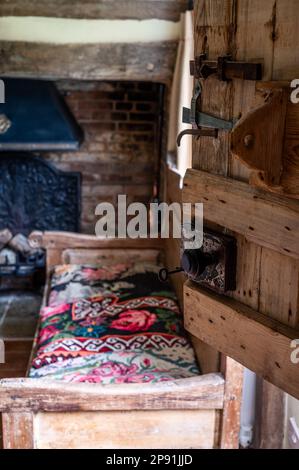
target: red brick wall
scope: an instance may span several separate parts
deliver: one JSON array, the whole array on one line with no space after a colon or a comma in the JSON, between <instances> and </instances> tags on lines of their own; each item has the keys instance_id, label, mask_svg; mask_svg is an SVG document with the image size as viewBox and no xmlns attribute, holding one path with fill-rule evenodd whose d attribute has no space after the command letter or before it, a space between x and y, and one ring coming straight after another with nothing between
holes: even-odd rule
<instances>
[{"instance_id":1,"label":"red brick wall","mask_svg":"<svg viewBox=\"0 0 299 470\"><path fill-rule=\"evenodd\" d=\"M96 205L104 200L116 204L117 194L127 194L129 202L136 201L145 202L149 200L153 191L154 177L159 150L159 141L162 85L144 82L139 83L131 82L59 82L57 85L84 131L85 139L79 151L63 153L50 153L46 155L47 159L53 162L56 167L68 171L80 171L82 175L82 205L81 232L93 234L97 218L94 214Z\"/></svg>"}]
</instances>

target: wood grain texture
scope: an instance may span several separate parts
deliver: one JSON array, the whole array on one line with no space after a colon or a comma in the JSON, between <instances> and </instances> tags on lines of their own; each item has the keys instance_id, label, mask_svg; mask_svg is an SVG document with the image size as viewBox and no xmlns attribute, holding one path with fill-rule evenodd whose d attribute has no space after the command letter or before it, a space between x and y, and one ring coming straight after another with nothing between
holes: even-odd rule
<instances>
[{"instance_id":1,"label":"wood grain texture","mask_svg":"<svg viewBox=\"0 0 299 470\"><path fill-rule=\"evenodd\" d=\"M262 248L254 243L248 241L244 236L234 233L233 233L237 241L237 256L236 279L236 290L227 294L233 298L257 310L259 305L260 287L260 276L261 256Z\"/></svg>"},{"instance_id":2,"label":"wood grain texture","mask_svg":"<svg viewBox=\"0 0 299 470\"><path fill-rule=\"evenodd\" d=\"M236 10L236 0L196 0L194 6L194 18L195 26L194 51L195 57L205 52L210 60L217 59L218 56L225 55L233 51L234 45ZM226 175L229 161L229 132L219 131L218 139L203 137L199 139L193 138L193 168L209 171L212 173ZM211 76L207 79L201 81L202 87L202 96L198 103L199 110L224 119L230 119L232 116L232 82L220 82L215 76Z\"/></svg>"},{"instance_id":3,"label":"wood grain texture","mask_svg":"<svg viewBox=\"0 0 299 470\"><path fill-rule=\"evenodd\" d=\"M212 60L229 53L234 56L235 50L237 2L233 0L196 0L194 4L194 49L195 57L205 52L208 58ZM193 148L192 167L225 176L228 174L231 159L230 154L230 137L228 132L219 131L218 139L203 137L197 140L193 137ZM233 117L233 82L220 82L215 76L211 76L206 80L201 80L202 96L198 103L199 110L228 120ZM204 372L208 372L212 370L219 370L220 360L220 355L218 351L197 338L193 336L192 341L199 361ZM214 229L222 231L222 227L212 227L212 222L205 220L206 225ZM224 380L235 380L229 373ZM236 426L238 426L238 414L234 417ZM222 431L219 423L218 429L220 436ZM222 419L221 412L219 418Z\"/></svg>"},{"instance_id":4,"label":"wood grain texture","mask_svg":"<svg viewBox=\"0 0 299 470\"><path fill-rule=\"evenodd\" d=\"M62 264L66 260L65 256L66 250L71 250L72 253L81 253L82 257L82 250L88 250L89 256L94 259L97 257L97 250L101 253L105 250L110 250L120 249L124 252L126 250L153 250L161 251L164 245L164 241L160 239L116 239L99 238L95 236L68 232L50 232L33 231L29 237L30 243L35 247L42 247L46 249L47 263L47 269L49 273L54 265Z\"/></svg>"},{"instance_id":5,"label":"wood grain texture","mask_svg":"<svg viewBox=\"0 0 299 470\"><path fill-rule=\"evenodd\" d=\"M191 336L192 345L194 349L202 374L206 374L213 373L220 370L220 355L218 351L202 341L197 337L193 335L189 335Z\"/></svg>"},{"instance_id":6,"label":"wood grain texture","mask_svg":"<svg viewBox=\"0 0 299 470\"><path fill-rule=\"evenodd\" d=\"M298 45L298 5L296 0L287 1L283 0L268 0L261 3L257 0L244 0L238 3L237 15L236 46L236 60L258 60L263 62L263 83L257 83L257 88L267 86L267 81L272 81L272 85L278 85L284 81L285 85L299 75L299 60L295 52ZM283 171L281 177L280 185L268 188L268 190L298 198L299 191L298 180L299 165L298 160L298 106L288 103L284 154L283 159ZM254 82L234 80L234 117L238 117L238 112L244 116L251 109L255 107L254 99L248 99ZM248 171L232 157L230 175L244 179L248 179ZM292 119L291 114L297 121L297 129L293 134L291 140L288 136L288 115ZM257 174L253 173L250 180L253 185L266 186ZM258 8L259 14L255 14Z\"/></svg>"},{"instance_id":7,"label":"wood grain texture","mask_svg":"<svg viewBox=\"0 0 299 470\"><path fill-rule=\"evenodd\" d=\"M231 149L234 155L242 161L248 167L259 172L259 174L267 186L274 186L280 184L282 169L285 126L287 103L287 94L282 90L275 90L265 103L261 106L252 110L244 115L244 117L238 121L231 133Z\"/></svg>"},{"instance_id":8,"label":"wood grain texture","mask_svg":"<svg viewBox=\"0 0 299 470\"><path fill-rule=\"evenodd\" d=\"M237 16L237 23L235 43L235 56L238 61L262 61L263 65L263 80L271 80L272 76L274 48L275 36L274 37L275 25L275 0L268 0L261 2L258 0L243 0L238 1ZM245 86L248 87L246 82Z\"/></svg>"},{"instance_id":9,"label":"wood grain texture","mask_svg":"<svg viewBox=\"0 0 299 470\"><path fill-rule=\"evenodd\" d=\"M238 2L236 40L236 59L250 61L257 60L263 62L263 81L285 81L289 82L299 75L299 60L295 52L298 45L298 4L296 0L287 1L283 0L268 0L261 2L257 0L244 0ZM298 144L289 142L286 136L283 163L283 171L281 181L281 186L269 188L283 195L283 191L292 198L298 193L297 163L298 157L296 148ZM252 102L248 109L251 100L247 101L254 82L234 80L234 117L238 117L237 109L243 116L256 105ZM235 162L233 157L231 176L241 176L241 180L248 173L245 167ZM253 173L252 183L261 185L264 183ZM288 113L291 108L288 104Z\"/></svg>"},{"instance_id":10,"label":"wood grain texture","mask_svg":"<svg viewBox=\"0 0 299 470\"><path fill-rule=\"evenodd\" d=\"M299 124L299 109L298 105L291 103L289 99L288 100L286 110L285 124L283 124L284 132L282 156L282 162L281 175L277 185L267 185L264 178L257 172L252 172L250 176L250 183L255 186L261 187L267 190L283 196L284 195L291 198L299 199L299 140L298 136ZM282 87L286 96L289 97L292 91L292 90L289 86L289 82L280 81L267 83L258 82L256 86L255 101L260 97L270 92L276 88ZM251 107L255 107L253 103Z\"/></svg>"},{"instance_id":11,"label":"wood grain texture","mask_svg":"<svg viewBox=\"0 0 299 470\"><path fill-rule=\"evenodd\" d=\"M299 399L299 375L297 365L291 362L291 350L290 345L292 340L297 338L299 331L288 327L267 316L256 311L234 300L209 293L189 281L185 285L184 293L185 309L185 326L187 330L223 353L233 358L265 379L286 391L295 397Z\"/></svg>"},{"instance_id":12,"label":"wood grain texture","mask_svg":"<svg viewBox=\"0 0 299 470\"><path fill-rule=\"evenodd\" d=\"M204 203L204 218L210 221L215 222L227 228L245 236L248 240L296 258L299 258L299 202L285 199L251 187L245 183L199 171L188 169L184 181L183 202Z\"/></svg>"},{"instance_id":13,"label":"wood grain texture","mask_svg":"<svg viewBox=\"0 0 299 470\"><path fill-rule=\"evenodd\" d=\"M226 378L225 383L223 411L221 415L221 432L220 449L239 449L239 443L240 420L241 410L241 405L243 382L243 367L231 358L222 356L222 365L221 370Z\"/></svg>"},{"instance_id":14,"label":"wood grain texture","mask_svg":"<svg viewBox=\"0 0 299 470\"><path fill-rule=\"evenodd\" d=\"M216 174L224 175L227 173L229 148L229 132L219 130L218 134L218 138L202 137L193 140L193 168L197 168L203 170ZM203 87L200 111L225 119L230 119L232 114L230 103L231 101L232 87L231 83L219 81L214 75L205 80Z\"/></svg>"},{"instance_id":15,"label":"wood grain texture","mask_svg":"<svg viewBox=\"0 0 299 470\"><path fill-rule=\"evenodd\" d=\"M254 107L255 103L256 93L256 89L255 82L251 81L246 81L239 79L233 80L233 118L236 120L240 119L248 113ZM244 163L231 153L229 160L228 176L232 177L245 182L249 181L251 171Z\"/></svg>"},{"instance_id":16,"label":"wood grain texture","mask_svg":"<svg viewBox=\"0 0 299 470\"><path fill-rule=\"evenodd\" d=\"M299 46L299 40L298 33L299 25L298 4L298 0L276 0L275 4L276 8L273 11L273 24L275 25L274 34L273 68L272 75L272 80L292 80L299 77L299 56L298 52Z\"/></svg>"},{"instance_id":17,"label":"wood grain texture","mask_svg":"<svg viewBox=\"0 0 299 470\"><path fill-rule=\"evenodd\" d=\"M169 449L204 448L210 448L214 447L215 410L173 410L147 411L116 411L65 413L38 413L35 419L36 438L36 448L66 448L71 449L78 448L131 449L146 448Z\"/></svg>"},{"instance_id":18,"label":"wood grain texture","mask_svg":"<svg viewBox=\"0 0 299 470\"><path fill-rule=\"evenodd\" d=\"M198 53L206 51L214 55L214 59L223 53L228 46L236 60L259 61L263 62L263 82L258 83L238 80L233 81L232 102L228 101L227 110L232 106L234 119L242 117L263 102L270 84L265 81L278 80L277 86L285 86L284 80L289 81L299 75L298 58L294 56L298 42L298 2L294 0L289 1L281 0L244 0L236 2L235 15L231 17L233 21L222 19L233 13L228 2L210 3L203 0L194 3L201 6L195 17L195 45ZM290 326L298 326L298 261L290 257L283 238L277 237L277 247L265 245L264 240L249 238L247 233L239 233L235 225L236 230L230 233L237 237L238 247L237 272L237 289L228 295ZM282 188L290 198L298 193L298 120L296 116L298 106L288 103L286 122L285 145L283 156L283 171L281 177L281 188L271 187L271 191L283 196ZM212 173L228 175L232 178L257 185L256 173L252 171L232 155L228 154L223 157L228 164L227 174L223 162L212 155L206 169ZM263 429L263 447L271 446L276 439L275 428L283 428L283 413L276 406L275 410L281 418L271 426L270 419L266 419L272 412L265 411L261 420ZM213 207L203 200L206 222L218 224L230 228L225 222L226 206L222 206L223 217L214 216ZM266 393L261 405L266 408L269 402L269 410L274 402L283 403L283 393L278 394L276 387L272 386ZM194 167L200 169L201 158L205 162L205 154L197 152L194 156ZM225 23L232 23L232 40L229 39L224 27ZM235 222L244 213L245 218L247 203L234 216ZM280 209L274 206L271 218L278 221ZM276 199L279 207L286 203L286 197ZM215 90L211 86L211 94ZM209 142L211 149L214 144ZM202 27L209 23L209 27ZM209 43L211 48L205 47ZM276 83L272 81L271 86Z\"/></svg>"},{"instance_id":19,"label":"wood grain texture","mask_svg":"<svg viewBox=\"0 0 299 470\"><path fill-rule=\"evenodd\" d=\"M159 82L167 84L171 83L176 58L177 46L177 41L170 41L158 43L113 44L61 45L54 45L37 43L9 42L2 41L0 47L0 72L2 79L6 76L29 78L54 79L109 80L143 80Z\"/></svg>"},{"instance_id":20,"label":"wood grain texture","mask_svg":"<svg viewBox=\"0 0 299 470\"><path fill-rule=\"evenodd\" d=\"M283 391L266 381L258 377L257 380L257 396L258 400L256 418L256 429L254 441L256 447L263 449L282 449L283 447L284 436L285 406L286 395Z\"/></svg>"},{"instance_id":21,"label":"wood grain texture","mask_svg":"<svg viewBox=\"0 0 299 470\"><path fill-rule=\"evenodd\" d=\"M68 249L63 251L62 256L62 263L69 264L111 264L121 262L147 262L157 264L159 260L160 251L147 249L140 250L136 249L125 249L127 250L117 249L100 249L96 250L88 249Z\"/></svg>"},{"instance_id":22,"label":"wood grain texture","mask_svg":"<svg viewBox=\"0 0 299 470\"><path fill-rule=\"evenodd\" d=\"M214 60L220 55L225 55L232 51L234 43L236 11L237 2L234 0L195 0L194 4L195 44L195 54L198 55L202 52L208 52L210 60Z\"/></svg>"},{"instance_id":23,"label":"wood grain texture","mask_svg":"<svg viewBox=\"0 0 299 470\"><path fill-rule=\"evenodd\" d=\"M79 0L53 0L50 2L46 0L3 0L0 6L0 16L39 16L69 18L106 19L138 19L138 20L155 18L173 21L178 21L180 17L180 13L188 9L188 0L88 0L83 2Z\"/></svg>"},{"instance_id":24,"label":"wood grain texture","mask_svg":"<svg viewBox=\"0 0 299 470\"><path fill-rule=\"evenodd\" d=\"M299 106L290 102L288 105L285 128L286 126L284 149L283 170L280 184L283 189L283 192L290 196L299 198Z\"/></svg>"},{"instance_id":25,"label":"wood grain texture","mask_svg":"<svg viewBox=\"0 0 299 470\"><path fill-rule=\"evenodd\" d=\"M31 412L19 412L17 413L2 413L3 439L3 447L6 449L34 449L33 438L33 416Z\"/></svg>"},{"instance_id":26,"label":"wood grain texture","mask_svg":"<svg viewBox=\"0 0 299 470\"><path fill-rule=\"evenodd\" d=\"M97 385L91 384L70 384L51 381L36 380L32 379L6 380L0 381L0 411L7 412L14 410L49 411L97 411L101 410L164 409L221 409L223 405L223 393L224 381L221 374L209 374L185 379L172 380L158 384Z\"/></svg>"},{"instance_id":27,"label":"wood grain texture","mask_svg":"<svg viewBox=\"0 0 299 470\"><path fill-rule=\"evenodd\" d=\"M260 285L259 311L268 315L287 325L297 328L299 324L299 261L286 256L268 249L263 249L261 254Z\"/></svg>"},{"instance_id":28,"label":"wood grain texture","mask_svg":"<svg viewBox=\"0 0 299 470\"><path fill-rule=\"evenodd\" d=\"M105 249L103 248L114 249L160 249L163 245L163 240L159 239L132 239L128 238L124 239L118 238L102 238L90 235L69 232L47 231L43 232L39 231L33 231L29 237L30 243L34 246L39 246L48 249L53 249L62 250L78 248L83 249Z\"/></svg>"}]
</instances>

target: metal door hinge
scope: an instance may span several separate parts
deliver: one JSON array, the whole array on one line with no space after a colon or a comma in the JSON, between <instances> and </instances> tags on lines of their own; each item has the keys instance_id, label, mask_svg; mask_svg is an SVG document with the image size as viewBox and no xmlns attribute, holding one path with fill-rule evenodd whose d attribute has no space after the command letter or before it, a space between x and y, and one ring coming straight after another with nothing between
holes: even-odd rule
<instances>
[{"instance_id":1,"label":"metal door hinge","mask_svg":"<svg viewBox=\"0 0 299 470\"><path fill-rule=\"evenodd\" d=\"M257 63L234 61L232 60L231 56L221 56L216 60L208 60L206 54L201 54L191 61L190 62L190 74L196 78L206 79L213 74L217 74L220 81L226 81L237 78L245 80L253 80L257 81L262 79L262 63Z\"/></svg>"}]
</instances>

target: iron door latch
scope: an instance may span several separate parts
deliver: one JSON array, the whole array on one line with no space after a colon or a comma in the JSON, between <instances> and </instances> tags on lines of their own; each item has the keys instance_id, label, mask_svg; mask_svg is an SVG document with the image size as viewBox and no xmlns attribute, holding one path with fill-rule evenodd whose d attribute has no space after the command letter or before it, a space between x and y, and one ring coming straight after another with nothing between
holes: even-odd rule
<instances>
[{"instance_id":1,"label":"iron door latch","mask_svg":"<svg viewBox=\"0 0 299 470\"><path fill-rule=\"evenodd\" d=\"M192 125L192 129L187 129L181 132L177 138L177 145L180 146L181 140L184 135L190 135L198 137L205 136L216 138L218 137L218 130L231 131L238 120L226 120L201 112L197 111L197 103L201 95L202 88L201 87L200 79L205 79L213 74L217 74L218 78L223 81L227 81L236 78L247 80L262 80L262 63L252 63L232 61L229 55L220 57L215 61L207 60L206 54L202 54L190 62L190 74L195 77L195 86L190 109L183 107L183 122Z\"/></svg>"},{"instance_id":2,"label":"iron door latch","mask_svg":"<svg viewBox=\"0 0 299 470\"><path fill-rule=\"evenodd\" d=\"M198 138L202 136L217 138L218 136L218 130L231 131L235 125L235 121L230 121L219 118L206 113L201 112L197 111L197 103L201 95L202 88L199 79L195 80L194 94L191 101L191 105L190 109L183 107L183 122L192 125L192 129L186 129L181 132L180 133L177 138L177 145L180 146L181 140L184 135L190 135L194 136Z\"/></svg>"},{"instance_id":3,"label":"iron door latch","mask_svg":"<svg viewBox=\"0 0 299 470\"><path fill-rule=\"evenodd\" d=\"M190 74L196 78L206 79L213 74L217 74L220 81L226 81L238 78L245 80L252 80L257 81L262 79L262 64L260 63L233 61L230 55L218 57L218 60L208 60L205 53L195 57L195 60L190 61Z\"/></svg>"}]
</instances>

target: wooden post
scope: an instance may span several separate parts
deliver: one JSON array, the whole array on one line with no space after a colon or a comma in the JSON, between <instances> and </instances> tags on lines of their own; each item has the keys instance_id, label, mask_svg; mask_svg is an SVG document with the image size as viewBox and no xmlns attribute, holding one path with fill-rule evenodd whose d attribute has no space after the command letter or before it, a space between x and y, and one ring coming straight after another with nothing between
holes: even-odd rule
<instances>
[{"instance_id":1,"label":"wooden post","mask_svg":"<svg viewBox=\"0 0 299 470\"><path fill-rule=\"evenodd\" d=\"M3 439L3 445L5 449L34 449L33 438L33 413L29 412L13 412L11 413L2 413Z\"/></svg>"},{"instance_id":2,"label":"wooden post","mask_svg":"<svg viewBox=\"0 0 299 470\"><path fill-rule=\"evenodd\" d=\"M283 448L284 432L285 406L285 393L280 389L259 377L258 376L257 397L258 403L256 415L256 430L254 438L254 447L264 449L279 449Z\"/></svg>"},{"instance_id":3,"label":"wooden post","mask_svg":"<svg viewBox=\"0 0 299 470\"><path fill-rule=\"evenodd\" d=\"M220 448L225 449L239 449L240 416L243 380L243 366L232 359L228 357L222 356L222 361L221 368L225 378L224 403L221 419L221 431Z\"/></svg>"}]
</instances>

